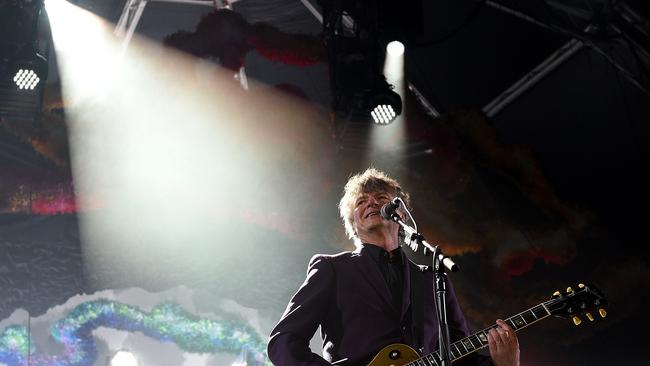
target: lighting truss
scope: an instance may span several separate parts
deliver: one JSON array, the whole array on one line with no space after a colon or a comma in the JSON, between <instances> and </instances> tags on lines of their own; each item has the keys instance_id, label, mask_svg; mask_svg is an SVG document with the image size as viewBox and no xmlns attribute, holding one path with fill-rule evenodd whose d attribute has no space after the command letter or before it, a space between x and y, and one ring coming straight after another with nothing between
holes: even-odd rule
<instances>
[{"instance_id":1,"label":"lighting truss","mask_svg":"<svg viewBox=\"0 0 650 366\"><path fill-rule=\"evenodd\" d=\"M150 2L165 2L192 5L209 6L215 9L232 9L230 4L238 0L127 0L117 24L114 33L123 39L123 49L127 48L137 27L146 6ZM241 67L237 76L236 76L244 90L248 90L248 85L247 78L244 67Z\"/></svg>"},{"instance_id":2,"label":"lighting truss","mask_svg":"<svg viewBox=\"0 0 650 366\"><path fill-rule=\"evenodd\" d=\"M133 35L146 6L150 2L166 2L182 4L197 5L209 6L215 8L215 9L230 8L230 2L227 0L127 0L125 4L121 15L116 26L115 31L116 35L123 38L125 45L128 45Z\"/></svg>"},{"instance_id":3,"label":"lighting truss","mask_svg":"<svg viewBox=\"0 0 650 366\"><path fill-rule=\"evenodd\" d=\"M547 75L564 63L586 45L617 69L619 73L646 95L650 96L650 87L646 85L635 75L630 72L613 58L611 54L592 42L584 36L594 29L594 25L590 24L580 33L556 25L543 22L523 12L493 0L487 0L486 4L496 9L553 32L558 32L572 36L571 40L562 46L555 52L481 109L488 117L492 117L542 80ZM650 36L647 27L649 22L622 1L614 11L620 19L620 25L612 24L607 24L622 37L629 41L643 58L646 64L650 64L650 52L640 44L639 39ZM553 8L572 17L578 18L589 23L595 14L584 9L552 0L545 2ZM631 30L625 31L620 27L626 27L634 30L636 36L631 36Z\"/></svg>"}]
</instances>

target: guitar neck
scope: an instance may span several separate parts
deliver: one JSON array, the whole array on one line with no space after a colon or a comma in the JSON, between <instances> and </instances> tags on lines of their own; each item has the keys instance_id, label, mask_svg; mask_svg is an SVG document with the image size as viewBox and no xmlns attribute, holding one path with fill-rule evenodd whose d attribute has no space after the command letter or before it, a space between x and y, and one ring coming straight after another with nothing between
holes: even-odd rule
<instances>
[{"instance_id":1,"label":"guitar neck","mask_svg":"<svg viewBox=\"0 0 650 366\"><path fill-rule=\"evenodd\" d=\"M488 344L487 333L498 326L493 325L458 341L450 344L450 357L452 362L479 350L485 348ZM551 315L551 313L547 308L544 302L507 319L504 321L516 331L518 331ZM442 365L440 351L436 351L415 361L409 363L403 366L438 366Z\"/></svg>"}]
</instances>

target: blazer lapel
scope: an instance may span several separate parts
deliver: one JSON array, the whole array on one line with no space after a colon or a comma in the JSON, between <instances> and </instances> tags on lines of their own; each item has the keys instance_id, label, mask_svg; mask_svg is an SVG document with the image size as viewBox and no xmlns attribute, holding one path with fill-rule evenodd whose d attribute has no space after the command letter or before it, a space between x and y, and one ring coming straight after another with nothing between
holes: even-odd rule
<instances>
[{"instance_id":1,"label":"blazer lapel","mask_svg":"<svg viewBox=\"0 0 650 366\"><path fill-rule=\"evenodd\" d=\"M390 291L387 284L382 275L375 261L368 255L364 255L360 253L356 253L357 259L357 264L355 267L360 271L362 275L370 284L380 297L397 316L399 312L392 303Z\"/></svg>"}]
</instances>

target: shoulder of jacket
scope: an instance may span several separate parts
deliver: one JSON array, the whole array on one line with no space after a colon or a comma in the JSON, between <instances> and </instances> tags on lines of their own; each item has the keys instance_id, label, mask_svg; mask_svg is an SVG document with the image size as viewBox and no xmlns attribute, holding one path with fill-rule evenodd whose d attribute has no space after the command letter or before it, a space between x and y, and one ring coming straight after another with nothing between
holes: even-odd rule
<instances>
[{"instance_id":1,"label":"shoulder of jacket","mask_svg":"<svg viewBox=\"0 0 650 366\"><path fill-rule=\"evenodd\" d=\"M316 263L320 262L325 261L333 263L337 263L345 261L357 255L355 252L347 251L334 254L317 254L312 257L309 262L310 266Z\"/></svg>"}]
</instances>

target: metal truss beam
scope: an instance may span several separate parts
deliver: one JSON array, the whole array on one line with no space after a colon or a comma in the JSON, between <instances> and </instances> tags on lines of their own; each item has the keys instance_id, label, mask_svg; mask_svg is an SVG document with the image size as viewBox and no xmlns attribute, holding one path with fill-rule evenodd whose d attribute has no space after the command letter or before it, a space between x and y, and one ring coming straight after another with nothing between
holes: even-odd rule
<instances>
[{"instance_id":1,"label":"metal truss beam","mask_svg":"<svg viewBox=\"0 0 650 366\"><path fill-rule=\"evenodd\" d=\"M114 32L117 36L123 38L123 48L127 47L138 24L148 0L127 0Z\"/></svg>"},{"instance_id":2,"label":"metal truss beam","mask_svg":"<svg viewBox=\"0 0 650 366\"><path fill-rule=\"evenodd\" d=\"M572 39L553 54L483 108L483 112L490 117L495 115L513 101L541 80L552 71L563 63L584 46L587 46L595 52L599 54L616 69L624 77L645 94L650 96L650 90L640 82L636 76L630 72L617 61L607 52L583 35L593 29L592 25L587 26L582 34L554 25L542 22L529 15L515 9L506 6L496 1L487 0L486 4L492 7L524 20L548 30L568 35L573 37ZM560 10L567 11L571 11L574 15L579 12L580 8L569 7L565 6ZM556 7L561 5L555 2L551 2L550 5Z\"/></svg>"},{"instance_id":3,"label":"metal truss beam","mask_svg":"<svg viewBox=\"0 0 650 366\"><path fill-rule=\"evenodd\" d=\"M128 46L146 6L150 2L166 2L184 4L209 6L217 9L226 8L230 8L230 3L226 0L127 0L124 7L115 29L114 32L117 36L123 38L123 48L129 47Z\"/></svg>"},{"instance_id":4,"label":"metal truss beam","mask_svg":"<svg viewBox=\"0 0 650 366\"><path fill-rule=\"evenodd\" d=\"M230 3L237 0L127 0L124 7L121 15L114 31L117 36L123 38L122 50L125 50L128 46L146 6L150 2L165 2L182 4L211 6L216 9L231 9ZM248 82L244 67L241 67L239 71L235 76L245 90L249 90Z\"/></svg>"},{"instance_id":5,"label":"metal truss beam","mask_svg":"<svg viewBox=\"0 0 650 366\"><path fill-rule=\"evenodd\" d=\"M481 109L488 117L492 117L507 106L532 87L576 53L583 47L583 42L573 39L561 47L550 56L490 102Z\"/></svg>"}]
</instances>

